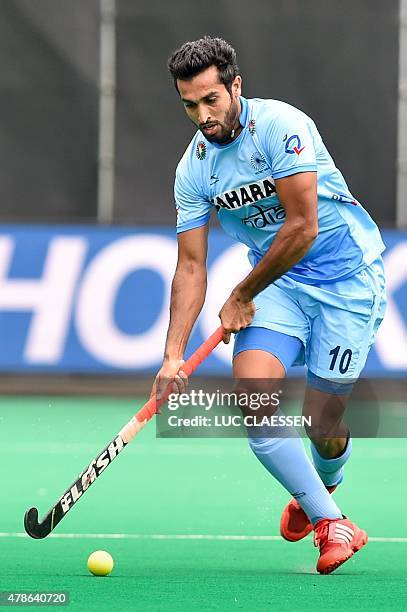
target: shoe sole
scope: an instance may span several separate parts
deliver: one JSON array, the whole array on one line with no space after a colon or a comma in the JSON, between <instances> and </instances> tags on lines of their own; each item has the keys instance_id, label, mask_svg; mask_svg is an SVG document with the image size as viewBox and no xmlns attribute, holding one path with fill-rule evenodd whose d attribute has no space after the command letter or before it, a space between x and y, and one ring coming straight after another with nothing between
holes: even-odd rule
<instances>
[{"instance_id":1,"label":"shoe sole","mask_svg":"<svg viewBox=\"0 0 407 612\"><path fill-rule=\"evenodd\" d=\"M368 543L368 538L367 533L360 529L357 540L352 546L352 547L348 554L342 557L337 558L336 560L323 569L318 571L319 573L324 575L332 573L334 571L353 556L357 552L364 546Z\"/></svg>"},{"instance_id":2,"label":"shoe sole","mask_svg":"<svg viewBox=\"0 0 407 612\"><path fill-rule=\"evenodd\" d=\"M280 534L282 538L289 542L296 542L301 540L311 533L313 531L313 527L310 521L302 532L293 532L288 529L288 525L290 521L289 513L285 511L288 509L286 508L283 513L280 523ZM308 520L307 518L304 512L304 519Z\"/></svg>"},{"instance_id":3,"label":"shoe sole","mask_svg":"<svg viewBox=\"0 0 407 612\"><path fill-rule=\"evenodd\" d=\"M281 527L280 530L280 534L282 538L289 542L297 542L308 536L311 532L312 534L313 528L311 524L309 529L305 531L305 530L298 536L294 538L290 538L286 533L283 533L283 529Z\"/></svg>"}]
</instances>

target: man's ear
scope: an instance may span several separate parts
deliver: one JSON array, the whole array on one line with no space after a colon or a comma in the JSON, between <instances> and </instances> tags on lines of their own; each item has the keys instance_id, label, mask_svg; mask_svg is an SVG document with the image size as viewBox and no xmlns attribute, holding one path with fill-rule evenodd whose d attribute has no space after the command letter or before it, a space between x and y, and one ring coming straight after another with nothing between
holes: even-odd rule
<instances>
[{"instance_id":1,"label":"man's ear","mask_svg":"<svg viewBox=\"0 0 407 612\"><path fill-rule=\"evenodd\" d=\"M237 97L241 95L241 93L242 79L240 75L237 75L232 83L232 92L233 96Z\"/></svg>"}]
</instances>

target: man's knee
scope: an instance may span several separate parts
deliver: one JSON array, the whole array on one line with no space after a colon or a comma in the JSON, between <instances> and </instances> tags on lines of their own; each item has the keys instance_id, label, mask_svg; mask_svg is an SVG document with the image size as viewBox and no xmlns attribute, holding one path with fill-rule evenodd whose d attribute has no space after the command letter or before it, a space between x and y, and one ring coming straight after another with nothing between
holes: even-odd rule
<instances>
[{"instance_id":1,"label":"man's knee","mask_svg":"<svg viewBox=\"0 0 407 612\"><path fill-rule=\"evenodd\" d=\"M237 379L234 389L238 406L244 415L254 414L271 416L279 409L279 399L275 391L274 386L269 379Z\"/></svg>"}]
</instances>

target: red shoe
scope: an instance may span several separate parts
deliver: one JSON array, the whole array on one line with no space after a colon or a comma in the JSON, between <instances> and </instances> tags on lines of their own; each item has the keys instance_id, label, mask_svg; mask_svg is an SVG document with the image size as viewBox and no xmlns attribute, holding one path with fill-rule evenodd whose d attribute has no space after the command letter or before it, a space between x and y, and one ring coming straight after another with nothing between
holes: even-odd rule
<instances>
[{"instance_id":1,"label":"red shoe","mask_svg":"<svg viewBox=\"0 0 407 612\"><path fill-rule=\"evenodd\" d=\"M313 526L299 504L296 499L292 499L284 509L281 517L280 526L280 532L282 537L288 541L293 542L299 541L308 535L313 530ZM327 490L331 493L336 490L336 485L327 487Z\"/></svg>"},{"instance_id":2,"label":"red shoe","mask_svg":"<svg viewBox=\"0 0 407 612\"><path fill-rule=\"evenodd\" d=\"M320 555L317 565L317 571L322 574L328 574L332 572L350 558L367 543L368 539L367 533L349 520L345 518L343 519L322 519L314 526L314 545L319 547Z\"/></svg>"}]
</instances>

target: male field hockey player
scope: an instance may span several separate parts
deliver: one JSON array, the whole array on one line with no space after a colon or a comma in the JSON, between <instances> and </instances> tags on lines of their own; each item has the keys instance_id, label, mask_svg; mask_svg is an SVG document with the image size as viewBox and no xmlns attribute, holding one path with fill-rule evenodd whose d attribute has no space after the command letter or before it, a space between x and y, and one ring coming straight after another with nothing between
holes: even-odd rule
<instances>
[{"instance_id":1,"label":"male field hockey player","mask_svg":"<svg viewBox=\"0 0 407 612\"><path fill-rule=\"evenodd\" d=\"M326 415L306 431L311 439L312 463L299 437L284 437L284 426L275 437L249 437L250 446L261 463L293 497L281 517L281 535L294 543L314 530L314 542L320 552L317 571L329 574L367 543L367 534L343 515L330 493L342 482L344 466L353 449L348 431L340 429L342 415L353 384L362 371L384 312L383 242L376 224L352 194L327 150L313 121L295 107L277 100L245 99L241 94L242 81L233 48L222 39L209 37L186 43L170 57L168 66L184 108L197 130L177 167L175 185L179 258L172 286L170 321L163 364L154 383L159 395L170 379L182 393L188 380L182 370L183 354L192 328L204 303L206 288L206 263L208 223L212 210L216 210L221 225L230 236L248 246L252 271L236 286L220 312L226 343L235 332L233 374L236 379L282 379L290 365L307 364L308 372L303 414Z\"/></svg>"}]
</instances>

